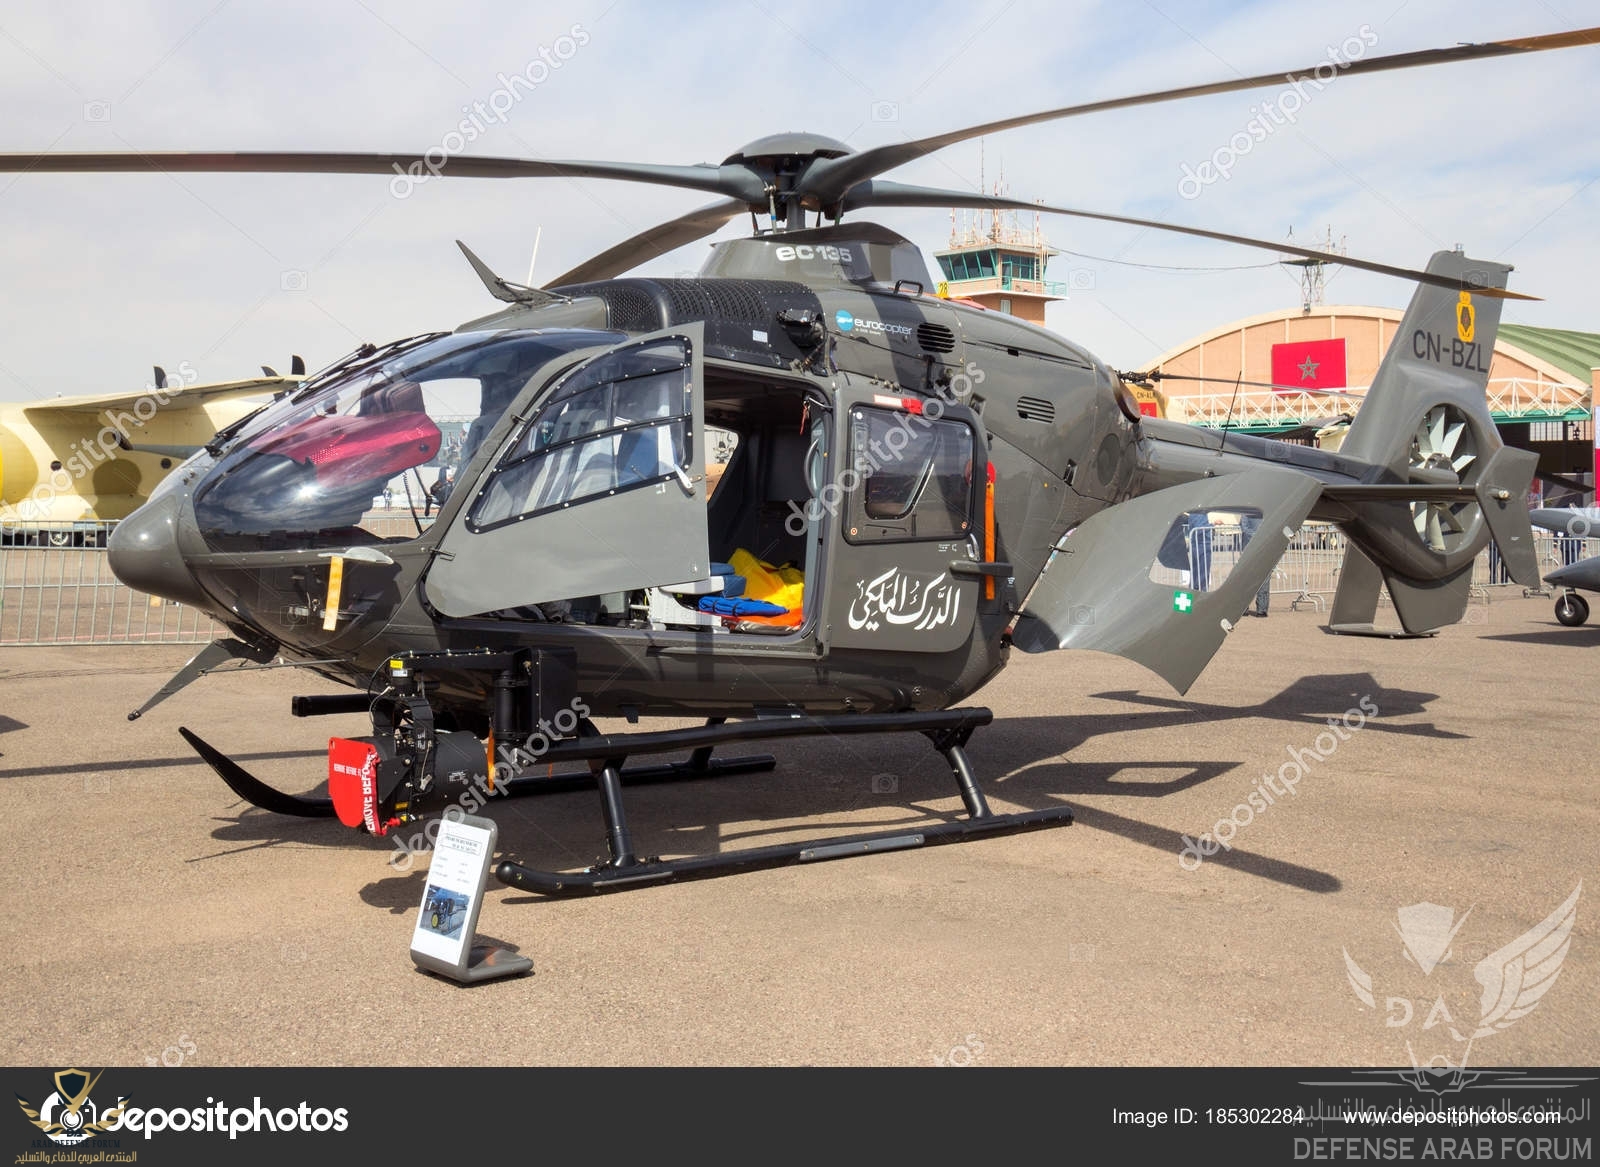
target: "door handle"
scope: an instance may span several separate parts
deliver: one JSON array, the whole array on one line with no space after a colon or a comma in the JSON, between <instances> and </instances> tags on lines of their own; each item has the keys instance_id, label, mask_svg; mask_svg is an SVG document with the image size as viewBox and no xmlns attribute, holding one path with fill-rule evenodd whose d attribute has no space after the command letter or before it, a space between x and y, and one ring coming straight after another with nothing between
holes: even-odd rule
<instances>
[{"instance_id":1,"label":"door handle","mask_svg":"<svg viewBox=\"0 0 1600 1167\"><path fill-rule=\"evenodd\" d=\"M1005 562L952 561L949 568L951 575L973 577L988 577L1007 578L1013 574L1013 564Z\"/></svg>"}]
</instances>

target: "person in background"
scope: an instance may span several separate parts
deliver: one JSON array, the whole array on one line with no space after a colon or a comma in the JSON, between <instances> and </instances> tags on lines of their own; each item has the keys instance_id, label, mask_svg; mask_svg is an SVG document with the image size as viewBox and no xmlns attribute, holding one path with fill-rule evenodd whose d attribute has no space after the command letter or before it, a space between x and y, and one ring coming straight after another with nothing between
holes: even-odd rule
<instances>
[{"instance_id":1,"label":"person in background","mask_svg":"<svg viewBox=\"0 0 1600 1167\"><path fill-rule=\"evenodd\" d=\"M1247 608L1244 614L1264 618L1268 616L1272 577L1270 572L1260 585L1254 600L1254 610ZM1259 528L1262 516L1245 512L1241 517L1241 527L1246 548Z\"/></svg>"},{"instance_id":2,"label":"person in background","mask_svg":"<svg viewBox=\"0 0 1600 1167\"><path fill-rule=\"evenodd\" d=\"M1493 585L1510 583L1509 571L1496 542L1491 538L1488 548L1489 581Z\"/></svg>"}]
</instances>

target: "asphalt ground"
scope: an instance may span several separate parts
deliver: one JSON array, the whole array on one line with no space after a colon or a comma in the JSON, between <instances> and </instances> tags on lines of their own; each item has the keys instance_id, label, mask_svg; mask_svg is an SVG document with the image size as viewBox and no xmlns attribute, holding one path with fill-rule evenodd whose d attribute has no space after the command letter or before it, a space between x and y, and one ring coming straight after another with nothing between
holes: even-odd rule
<instances>
[{"instance_id":1,"label":"asphalt ground","mask_svg":"<svg viewBox=\"0 0 1600 1167\"><path fill-rule=\"evenodd\" d=\"M1244 621L1185 698L1136 665L1097 654L1021 655L975 699L997 713L969 751L996 810L1072 805L1078 822L1063 829L572 900L545 900L492 883L478 931L533 959L533 975L466 989L415 970L407 952L429 856L400 872L393 845L326 822L286 819L245 806L184 746L175 729L187 724L268 782L295 793L319 786L327 735L363 733L363 718L291 719L287 697L333 687L295 669L211 676L131 725L125 719L193 650L174 646L9 648L0 653L0 821L4 821L6 890L0 965L7 1014L0 1059L15 1065L741 1064L1010 1065L1588 1065L1600 1063L1600 845L1592 757L1600 627L1559 627L1549 601L1506 590L1434 639L1395 641L1328 636L1312 610ZM685 854L941 820L961 808L947 769L923 738L773 742L775 773L629 790L630 821L641 853ZM605 851L595 795L583 792L497 805L501 851L546 868L578 868ZM1180 859L1184 846L1232 815L1230 849ZM1291 794L1288 750L1314 750ZM1270 772L1279 791L1268 805L1256 784Z\"/></svg>"}]
</instances>

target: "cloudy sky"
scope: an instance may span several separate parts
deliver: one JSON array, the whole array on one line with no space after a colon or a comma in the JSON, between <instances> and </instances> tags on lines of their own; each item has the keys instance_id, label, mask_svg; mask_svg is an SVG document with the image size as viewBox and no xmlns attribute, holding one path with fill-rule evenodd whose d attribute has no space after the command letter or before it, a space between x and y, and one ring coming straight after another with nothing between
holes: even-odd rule
<instances>
[{"instance_id":1,"label":"cloudy sky","mask_svg":"<svg viewBox=\"0 0 1600 1167\"><path fill-rule=\"evenodd\" d=\"M468 148L470 154L713 163L767 132L806 128L862 147L1063 104L1312 64L1344 44L1373 56L1600 24L1600 6L1588 0L1381 0L1349 3L1033 2L1029 0L789 5L763 0L668 6L625 0L540 4L398 0L213 0L63 2L0 11L0 150L423 150L441 145L478 101L505 109ZM5 284L0 400L137 390L155 363L225 380L303 352L313 369L364 342L453 326L494 307L451 242L459 236L507 276L522 280L542 228L535 278L551 276L638 230L709 201L703 193L600 181L436 179L398 198L390 181L368 176L0 175L0 278ZM1600 46L1334 81L1233 161L1229 177L1179 193L1179 180L1245 129L1266 100L1285 110L1281 88L1091 116L992 136L982 147L990 184L1003 172L1013 195L1271 238L1345 237L1350 254L1415 267L1441 247L1514 263L1513 287L1547 299L1508 307L1507 319L1555 327L1600 330L1593 273L1600 264L1600 139L1593 124ZM1049 323L1119 367L1135 367L1207 327L1297 303L1297 281L1262 252L1059 218L1045 224L1059 255L1048 276L1081 289L1050 308ZM900 181L978 189L980 159L976 141L893 172ZM1400 281L1340 270L1329 282L1328 302L1403 305L1411 289ZM882 211L876 216L932 252L947 241L948 213ZM705 257L703 242L644 265L641 273L686 274ZM539 79L496 98L512 73Z\"/></svg>"}]
</instances>

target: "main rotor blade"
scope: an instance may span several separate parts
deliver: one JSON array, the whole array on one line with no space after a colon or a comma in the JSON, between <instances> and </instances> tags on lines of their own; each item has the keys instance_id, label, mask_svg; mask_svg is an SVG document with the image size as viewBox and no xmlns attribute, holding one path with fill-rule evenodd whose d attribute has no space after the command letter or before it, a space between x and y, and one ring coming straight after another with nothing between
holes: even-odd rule
<instances>
[{"instance_id":1,"label":"main rotor blade","mask_svg":"<svg viewBox=\"0 0 1600 1167\"><path fill-rule=\"evenodd\" d=\"M888 206L1020 210L1056 214L1119 223L1268 250L1461 291L1462 281L1433 273L1388 265L1266 240L1127 216L1026 202L1013 199L907 185L881 180L872 180L857 186L844 200L844 209ZM1535 301L1541 298L1500 288L1472 286L1466 289L1486 297Z\"/></svg>"},{"instance_id":2,"label":"main rotor blade","mask_svg":"<svg viewBox=\"0 0 1600 1167\"><path fill-rule=\"evenodd\" d=\"M980 136L1014 128L1091 113L1316 79L1317 70L1332 65L1340 75L1355 75L1600 43L1600 27L1568 32L1343 61L1324 60L1303 68L1081 104L984 123L913 141L887 145L832 159L817 159L800 179L799 186L805 196L814 196L824 208L834 205L856 184L945 147Z\"/></svg>"},{"instance_id":3,"label":"main rotor blade","mask_svg":"<svg viewBox=\"0 0 1600 1167\"><path fill-rule=\"evenodd\" d=\"M726 200L713 203L637 234L593 257L548 282L550 288L613 278L653 258L714 233L733 218L747 210L746 204L739 200Z\"/></svg>"},{"instance_id":4,"label":"main rotor blade","mask_svg":"<svg viewBox=\"0 0 1600 1167\"><path fill-rule=\"evenodd\" d=\"M682 166L572 160L545 160L493 157L450 156L434 160L423 154L290 152L105 152L101 153L0 153L0 172L171 172L380 174L415 184L436 176L492 178L550 177L608 178L703 190L745 200L745 204L767 205L762 180L745 166L701 164Z\"/></svg>"},{"instance_id":5,"label":"main rotor blade","mask_svg":"<svg viewBox=\"0 0 1600 1167\"><path fill-rule=\"evenodd\" d=\"M1269 388L1277 392L1349 398L1358 400L1364 398L1364 393L1352 393L1342 389L1329 389L1268 382L1246 381L1234 378L1179 375L1153 372L1127 374L1123 379L1139 383L1141 378L1152 382L1169 380L1212 383L1236 386Z\"/></svg>"}]
</instances>

